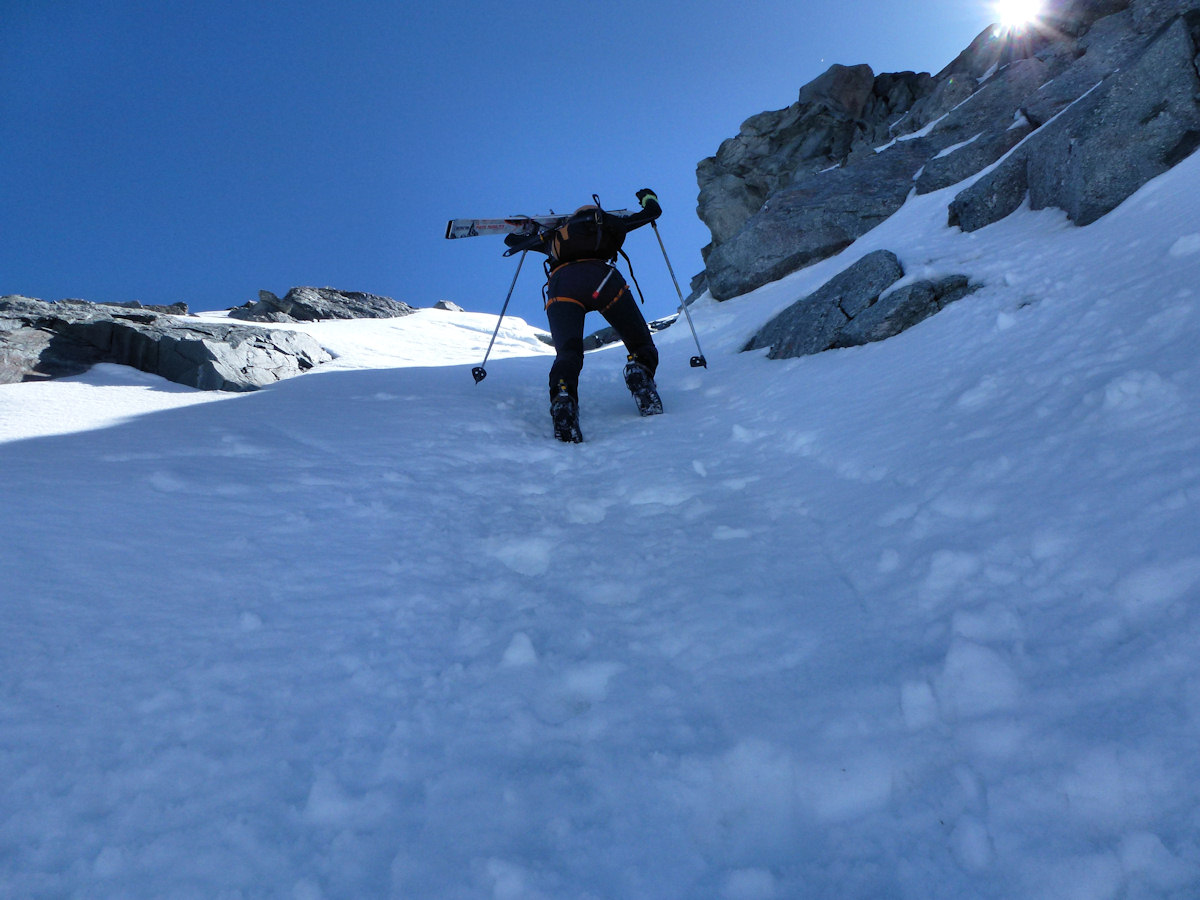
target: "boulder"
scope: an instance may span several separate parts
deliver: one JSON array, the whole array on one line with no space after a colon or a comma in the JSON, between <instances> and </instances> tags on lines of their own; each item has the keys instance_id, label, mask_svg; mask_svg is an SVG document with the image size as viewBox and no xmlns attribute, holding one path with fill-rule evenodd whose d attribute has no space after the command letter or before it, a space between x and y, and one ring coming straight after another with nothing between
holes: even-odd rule
<instances>
[{"instance_id":1,"label":"boulder","mask_svg":"<svg viewBox=\"0 0 1200 900\"><path fill-rule=\"evenodd\" d=\"M229 311L229 316L242 320L283 323L337 319L372 318L392 318L411 314L416 310L404 302L367 293L342 291L331 288L293 287L282 299L265 290L259 292L259 300Z\"/></svg>"},{"instance_id":2,"label":"boulder","mask_svg":"<svg viewBox=\"0 0 1200 900\"><path fill-rule=\"evenodd\" d=\"M888 250L879 250L865 256L812 293L795 302L772 319L743 347L744 351L768 348L768 359L782 359L814 354L830 349L853 346L886 339L914 325L976 289L965 275L952 275L933 280L921 280L887 291L904 277L903 269L897 257Z\"/></svg>"},{"instance_id":3,"label":"boulder","mask_svg":"<svg viewBox=\"0 0 1200 900\"><path fill-rule=\"evenodd\" d=\"M310 335L229 323L192 321L146 309L71 301L50 302L24 297L0 297L0 384L81 374L97 362L127 365L191 387L207 390L250 391L301 373L333 358Z\"/></svg>"},{"instance_id":4,"label":"boulder","mask_svg":"<svg viewBox=\"0 0 1200 900\"><path fill-rule=\"evenodd\" d=\"M745 345L744 350L770 348L768 357L772 359L790 358L820 352L833 346L839 333L854 317L873 303L886 288L903 277L903 269L897 257L888 250L879 250L865 256L830 280L815 292L800 299L774 317Z\"/></svg>"},{"instance_id":5,"label":"boulder","mask_svg":"<svg viewBox=\"0 0 1200 900\"><path fill-rule=\"evenodd\" d=\"M922 280L884 293L873 303L861 311L840 330L830 348L855 346L883 340L896 335L938 312L950 303L962 298L978 289L979 285L971 283L966 275L952 275L934 280Z\"/></svg>"}]
</instances>

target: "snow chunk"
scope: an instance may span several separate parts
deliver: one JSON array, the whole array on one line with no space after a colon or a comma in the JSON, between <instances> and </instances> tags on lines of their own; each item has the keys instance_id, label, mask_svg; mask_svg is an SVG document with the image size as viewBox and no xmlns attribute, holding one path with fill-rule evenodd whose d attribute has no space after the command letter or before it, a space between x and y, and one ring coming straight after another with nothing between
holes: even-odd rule
<instances>
[{"instance_id":1,"label":"snow chunk","mask_svg":"<svg viewBox=\"0 0 1200 900\"><path fill-rule=\"evenodd\" d=\"M983 716L1012 709L1017 703L1020 693L1019 678L1009 662L997 651L965 639L956 639L951 645L937 684L937 694L943 709L957 717Z\"/></svg>"},{"instance_id":2,"label":"snow chunk","mask_svg":"<svg viewBox=\"0 0 1200 900\"><path fill-rule=\"evenodd\" d=\"M912 681L901 686L901 709L907 728L911 731L917 731L935 724L939 718L937 701L932 688L927 681Z\"/></svg>"},{"instance_id":3,"label":"snow chunk","mask_svg":"<svg viewBox=\"0 0 1200 900\"><path fill-rule=\"evenodd\" d=\"M994 856L992 840L985 823L971 815L964 815L957 822L950 837L950 845L954 857L966 871L979 872L986 870L992 863Z\"/></svg>"},{"instance_id":4,"label":"snow chunk","mask_svg":"<svg viewBox=\"0 0 1200 900\"><path fill-rule=\"evenodd\" d=\"M501 663L503 667L522 667L534 665L538 662L538 656L529 636L523 632L518 632L513 637L504 653Z\"/></svg>"}]
</instances>

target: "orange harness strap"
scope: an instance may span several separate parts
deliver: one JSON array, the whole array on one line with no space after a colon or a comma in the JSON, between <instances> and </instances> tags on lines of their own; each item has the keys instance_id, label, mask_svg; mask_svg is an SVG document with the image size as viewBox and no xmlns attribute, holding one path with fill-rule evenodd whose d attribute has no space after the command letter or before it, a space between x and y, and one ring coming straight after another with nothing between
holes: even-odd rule
<instances>
[{"instance_id":1,"label":"orange harness strap","mask_svg":"<svg viewBox=\"0 0 1200 900\"><path fill-rule=\"evenodd\" d=\"M548 309L550 305L556 302L567 302L575 304L587 310L585 304L575 298L564 296L557 296L548 298L543 309ZM599 310L602 314L619 301L624 294L628 293L628 285L624 285L609 303Z\"/></svg>"},{"instance_id":2,"label":"orange harness strap","mask_svg":"<svg viewBox=\"0 0 1200 900\"><path fill-rule=\"evenodd\" d=\"M556 302L569 302L580 306L586 310L586 308L582 302L574 298L563 296L558 296L554 297L550 297L546 302L544 308L548 309L550 305Z\"/></svg>"},{"instance_id":3,"label":"orange harness strap","mask_svg":"<svg viewBox=\"0 0 1200 900\"><path fill-rule=\"evenodd\" d=\"M614 298L605 306L600 311L602 314L614 305L624 294L628 293L628 285L626 284L619 290Z\"/></svg>"}]
</instances>

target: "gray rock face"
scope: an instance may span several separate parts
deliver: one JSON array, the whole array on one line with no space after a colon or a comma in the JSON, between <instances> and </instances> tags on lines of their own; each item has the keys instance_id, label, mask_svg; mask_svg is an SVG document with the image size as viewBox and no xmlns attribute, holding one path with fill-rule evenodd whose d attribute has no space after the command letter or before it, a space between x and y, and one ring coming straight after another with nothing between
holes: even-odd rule
<instances>
[{"instance_id":1,"label":"gray rock face","mask_svg":"<svg viewBox=\"0 0 1200 900\"><path fill-rule=\"evenodd\" d=\"M876 78L868 65L849 67L836 65L800 90L798 101L784 110L763 112L744 121L738 135L723 142L716 155L701 162L697 170L700 189L699 214L711 230L716 245L730 239L769 196L814 173L838 164L857 146L878 138L877 127L907 110L931 86L928 74L900 73Z\"/></svg>"},{"instance_id":2,"label":"gray rock face","mask_svg":"<svg viewBox=\"0 0 1200 900\"><path fill-rule=\"evenodd\" d=\"M283 299L266 290L259 292L259 300L229 311L229 315L234 318L251 321L284 323L333 319L374 318L392 318L412 314L416 309L400 301L367 293L342 291L331 288L292 287Z\"/></svg>"},{"instance_id":3,"label":"gray rock face","mask_svg":"<svg viewBox=\"0 0 1200 900\"><path fill-rule=\"evenodd\" d=\"M814 354L833 348L854 346L888 338L923 320L974 289L966 276L958 275L908 284L888 293L884 292L903 277L903 269L897 257L889 251L881 250L867 255L836 276L816 291L791 305L765 325L744 347L744 351L769 348L768 359L782 359Z\"/></svg>"},{"instance_id":4,"label":"gray rock face","mask_svg":"<svg viewBox=\"0 0 1200 900\"><path fill-rule=\"evenodd\" d=\"M793 186L779 191L744 224L736 238L714 247L706 259L709 290L716 299L725 299L761 286L809 264L837 253L898 210L912 189L913 178L929 154L924 138L899 143L893 152L877 154L857 165L842 167L804 179Z\"/></svg>"},{"instance_id":5,"label":"gray rock face","mask_svg":"<svg viewBox=\"0 0 1200 900\"><path fill-rule=\"evenodd\" d=\"M942 72L873 76L867 66L834 67L801 90L796 105L747 119L739 133L698 166L699 213L714 237L704 256L709 289L717 300L739 295L837 252L893 214L913 188L923 194L956 185L998 163L992 171L954 198L949 221L971 231L1018 209L1027 195L1033 207L1060 206L1079 225L1096 220L1145 183L1200 147L1200 0L1062 0L1054 5L1046 28L1013 41L988 28Z\"/></svg>"},{"instance_id":6,"label":"gray rock face","mask_svg":"<svg viewBox=\"0 0 1200 900\"><path fill-rule=\"evenodd\" d=\"M1029 134L1034 128L1022 106L1026 98L1046 82L1050 70L1045 62L1035 59L1022 59L1013 62L986 82L952 110L940 117L937 127L927 140L936 151L925 163L915 185L918 194L925 194L959 182L999 159Z\"/></svg>"},{"instance_id":7,"label":"gray rock face","mask_svg":"<svg viewBox=\"0 0 1200 900\"><path fill-rule=\"evenodd\" d=\"M234 324L194 322L144 309L69 301L53 303L22 297L0 297L0 384L80 374L100 361L131 366L178 383L205 390L240 391L252 390L301 373L333 358L309 335Z\"/></svg>"},{"instance_id":8,"label":"gray rock face","mask_svg":"<svg viewBox=\"0 0 1200 900\"><path fill-rule=\"evenodd\" d=\"M1185 18L1177 18L1127 67L1115 72L1051 123L1042 128L992 172L955 197L949 208L949 223L974 232L1016 210L1028 195L1032 209L1062 208L1074 223L1085 226L1107 213L1152 178L1168 170L1200 147L1200 79L1196 67L1196 46Z\"/></svg>"}]
</instances>

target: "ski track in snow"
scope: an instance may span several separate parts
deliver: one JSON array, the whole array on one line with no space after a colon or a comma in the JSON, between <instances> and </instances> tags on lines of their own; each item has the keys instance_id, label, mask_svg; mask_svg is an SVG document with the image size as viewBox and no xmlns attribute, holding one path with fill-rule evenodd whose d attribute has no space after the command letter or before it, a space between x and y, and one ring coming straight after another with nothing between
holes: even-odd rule
<instances>
[{"instance_id":1,"label":"ski track in snow","mask_svg":"<svg viewBox=\"0 0 1200 900\"><path fill-rule=\"evenodd\" d=\"M1200 156L1194 156L1096 224L1077 230L1055 212L1022 212L969 236L944 228L946 192L920 197L844 253L740 299L692 307L711 369L689 370L690 334L683 326L661 334L664 416L640 420L620 382L620 351L590 353L581 388L583 445L550 441L543 348L516 322L480 386L468 374L491 335L486 322L429 317L407 325L308 326L340 354L331 370L219 402L110 367L67 383L0 386L5 539L0 546L0 884L10 896L591 898L1192 897L1200 890L1200 604L1200 449L1195 197L1200 196ZM762 322L862 255L884 246L897 252L910 276L967 272L985 288L887 343L778 363L736 351ZM124 408L75 413L90 389Z\"/></svg>"}]
</instances>

